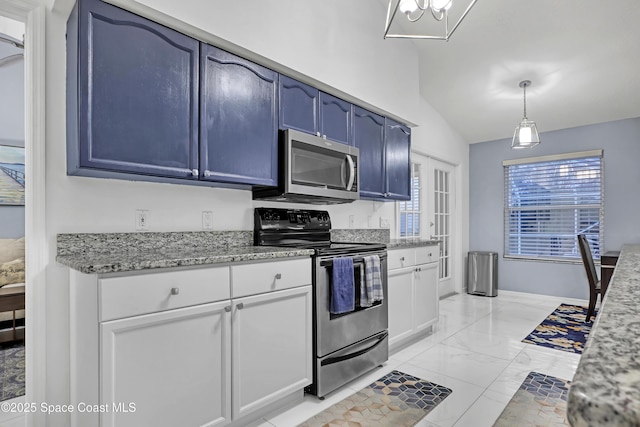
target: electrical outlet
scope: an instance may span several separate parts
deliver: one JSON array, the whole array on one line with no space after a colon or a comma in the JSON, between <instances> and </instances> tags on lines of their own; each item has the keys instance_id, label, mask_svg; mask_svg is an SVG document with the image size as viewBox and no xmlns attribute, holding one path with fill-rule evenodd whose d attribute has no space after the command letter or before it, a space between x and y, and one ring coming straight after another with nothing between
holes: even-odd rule
<instances>
[{"instance_id":1,"label":"electrical outlet","mask_svg":"<svg viewBox=\"0 0 640 427\"><path fill-rule=\"evenodd\" d=\"M380 227L380 228L385 229L391 228L390 227L390 222L388 217L380 217L379 221Z\"/></svg>"},{"instance_id":2,"label":"electrical outlet","mask_svg":"<svg viewBox=\"0 0 640 427\"><path fill-rule=\"evenodd\" d=\"M150 211L146 210L137 209L135 212L135 230L138 231L145 231L149 230L148 217L149 212Z\"/></svg>"},{"instance_id":3,"label":"electrical outlet","mask_svg":"<svg viewBox=\"0 0 640 427\"><path fill-rule=\"evenodd\" d=\"M213 230L213 212L211 211L203 211L202 214L202 229L205 230Z\"/></svg>"},{"instance_id":4,"label":"electrical outlet","mask_svg":"<svg viewBox=\"0 0 640 427\"><path fill-rule=\"evenodd\" d=\"M355 226L355 216L353 215L349 215L349 228L354 228Z\"/></svg>"}]
</instances>

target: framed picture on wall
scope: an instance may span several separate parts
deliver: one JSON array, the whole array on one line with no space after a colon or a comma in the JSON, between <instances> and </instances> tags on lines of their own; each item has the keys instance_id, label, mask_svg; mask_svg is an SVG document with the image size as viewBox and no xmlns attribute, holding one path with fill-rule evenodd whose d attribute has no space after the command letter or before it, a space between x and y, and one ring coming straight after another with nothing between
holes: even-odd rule
<instances>
[{"instance_id":1,"label":"framed picture on wall","mask_svg":"<svg viewBox=\"0 0 640 427\"><path fill-rule=\"evenodd\" d=\"M25 149L22 147L17 147L4 145L0 145L0 205L24 205L25 201Z\"/></svg>"}]
</instances>

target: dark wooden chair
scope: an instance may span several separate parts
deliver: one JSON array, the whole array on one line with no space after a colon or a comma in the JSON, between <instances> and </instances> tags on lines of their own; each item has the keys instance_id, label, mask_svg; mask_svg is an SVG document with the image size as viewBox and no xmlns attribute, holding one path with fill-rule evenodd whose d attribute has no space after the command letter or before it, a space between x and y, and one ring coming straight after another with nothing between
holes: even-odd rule
<instances>
[{"instance_id":1,"label":"dark wooden chair","mask_svg":"<svg viewBox=\"0 0 640 427\"><path fill-rule=\"evenodd\" d=\"M584 234L578 234L578 242L582 259L586 272L589 284L590 295L588 308L585 321L589 323L591 316L594 315L597 297L600 293L602 301L601 282L598 278L597 273L587 238Z\"/></svg>"}]
</instances>

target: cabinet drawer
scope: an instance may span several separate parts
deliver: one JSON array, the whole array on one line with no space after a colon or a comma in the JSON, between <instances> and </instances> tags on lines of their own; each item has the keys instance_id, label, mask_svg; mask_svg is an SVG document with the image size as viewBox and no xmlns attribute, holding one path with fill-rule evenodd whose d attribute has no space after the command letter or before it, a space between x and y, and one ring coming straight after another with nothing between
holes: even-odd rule
<instances>
[{"instance_id":1,"label":"cabinet drawer","mask_svg":"<svg viewBox=\"0 0 640 427\"><path fill-rule=\"evenodd\" d=\"M302 259L295 259L289 260L264 262L231 266L232 282L232 297L234 298L301 286L311 284L311 261L309 257Z\"/></svg>"},{"instance_id":2,"label":"cabinet drawer","mask_svg":"<svg viewBox=\"0 0 640 427\"><path fill-rule=\"evenodd\" d=\"M416 248L415 252L416 256L416 264L421 264L434 262L438 261L439 257L439 245L431 245L429 246Z\"/></svg>"},{"instance_id":3,"label":"cabinet drawer","mask_svg":"<svg viewBox=\"0 0 640 427\"><path fill-rule=\"evenodd\" d=\"M406 267L415 265L416 258L415 257L415 249L412 248L408 249L396 249L388 251L388 270Z\"/></svg>"},{"instance_id":4,"label":"cabinet drawer","mask_svg":"<svg viewBox=\"0 0 640 427\"><path fill-rule=\"evenodd\" d=\"M127 276L102 278L99 282L100 310L100 321L104 321L212 302L223 300L230 298L229 266L221 267L174 271ZM174 288L178 294L171 294Z\"/></svg>"}]
</instances>

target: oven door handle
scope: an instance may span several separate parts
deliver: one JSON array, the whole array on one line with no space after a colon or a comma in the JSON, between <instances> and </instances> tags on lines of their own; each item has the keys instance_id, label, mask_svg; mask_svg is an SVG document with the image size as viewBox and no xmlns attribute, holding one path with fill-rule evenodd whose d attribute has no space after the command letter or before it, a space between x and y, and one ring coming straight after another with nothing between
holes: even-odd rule
<instances>
[{"instance_id":1,"label":"oven door handle","mask_svg":"<svg viewBox=\"0 0 640 427\"><path fill-rule=\"evenodd\" d=\"M333 264L333 259L325 259L320 262L320 266L325 267L334 265ZM353 260L354 265L357 264L363 264L364 262L364 258L363 256L361 257L354 257ZM381 261L382 260L384 259L388 256L385 254L378 254L378 255Z\"/></svg>"},{"instance_id":2,"label":"oven door handle","mask_svg":"<svg viewBox=\"0 0 640 427\"><path fill-rule=\"evenodd\" d=\"M366 348L353 353L348 354L340 356L328 358L321 362L321 366L324 366L332 364L341 362L347 360L358 357L372 350L376 347L380 345L388 336L388 332L386 331L377 337L377 341L372 345Z\"/></svg>"}]
</instances>

